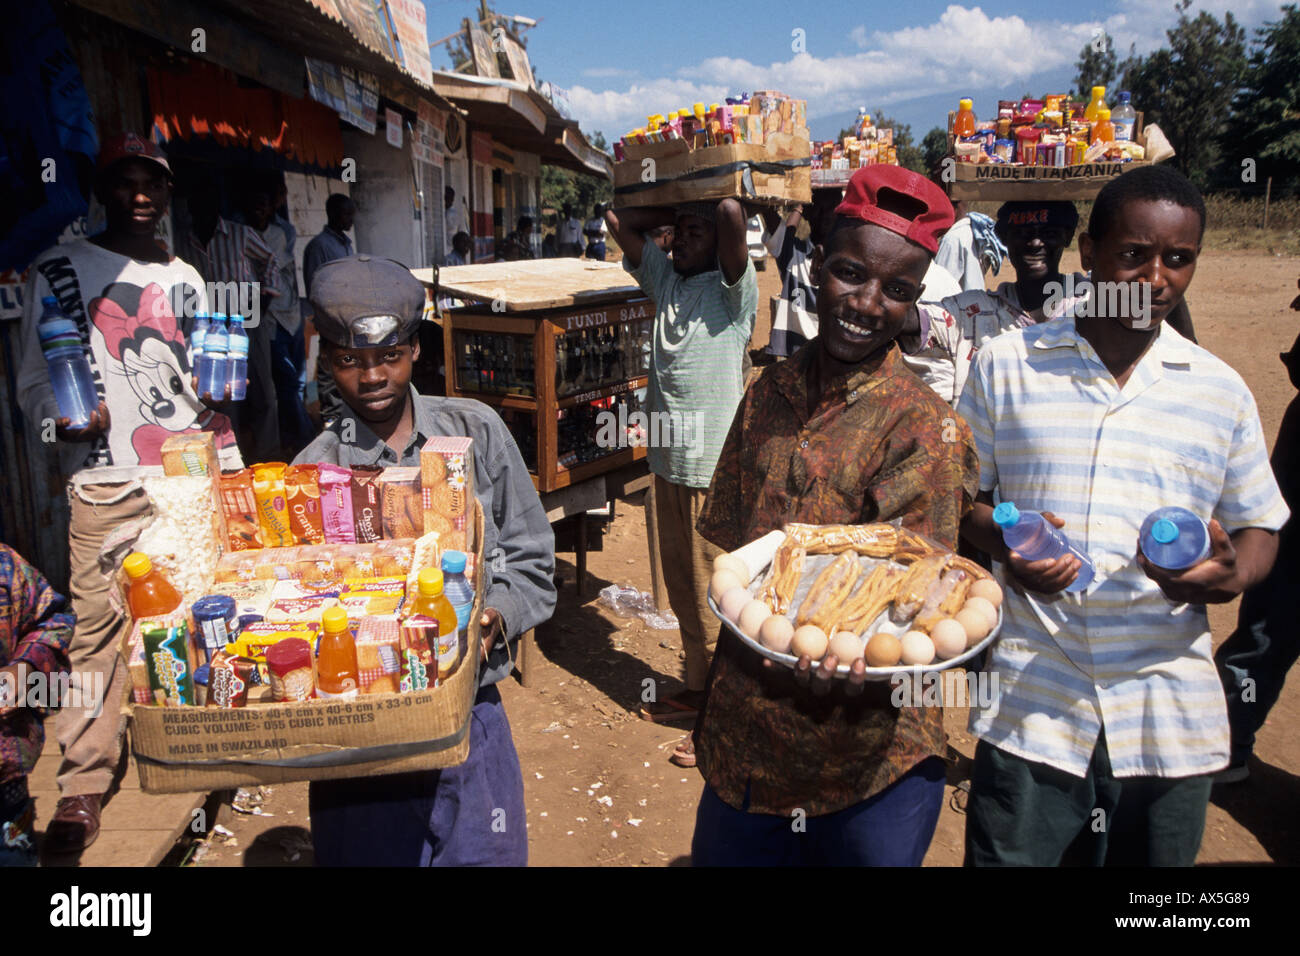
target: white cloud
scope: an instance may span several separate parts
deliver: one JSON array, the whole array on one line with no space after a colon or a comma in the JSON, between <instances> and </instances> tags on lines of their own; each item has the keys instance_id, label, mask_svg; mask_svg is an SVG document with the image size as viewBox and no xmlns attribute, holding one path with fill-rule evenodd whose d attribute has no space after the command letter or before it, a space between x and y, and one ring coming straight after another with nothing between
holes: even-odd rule
<instances>
[{"instance_id":1,"label":"white cloud","mask_svg":"<svg viewBox=\"0 0 1300 956\"><path fill-rule=\"evenodd\" d=\"M719 56L660 78L630 84L626 89L595 90L579 85L570 90L570 100L585 129L602 130L611 141L644 122L646 114L669 111L699 101L714 102L740 91L775 88L809 100L811 116L821 116L936 94L958 95L964 88L999 83L1014 93L1031 76L1072 67L1082 47L1102 28L1111 35L1121 60L1134 44L1140 54L1165 43L1165 30L1175 23L1174 1L1115 0L1112 15L1066 23L1059 20L1035 21L1014 15L989 17L980 6L951 5L932 23L884 33L857 26L847 33L852 52L801 53L783 61L760 64L741 58ZM1220 18L1228 8L1248 28L1280 16L1280 4L1274 0L1202 0L1190 12L1205 8ZM809 47L816 52L817 36L810 36Z\"/></svg>"}]
</instances>

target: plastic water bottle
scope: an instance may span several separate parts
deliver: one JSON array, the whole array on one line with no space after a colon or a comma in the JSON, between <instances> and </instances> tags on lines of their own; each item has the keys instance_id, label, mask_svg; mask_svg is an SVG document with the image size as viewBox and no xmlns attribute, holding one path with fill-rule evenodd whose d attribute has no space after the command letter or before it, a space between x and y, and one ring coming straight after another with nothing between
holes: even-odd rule
<instances>
[{"instance_id":1,"label":"plastic water bottle","mask_svg":"<svg viewBox=\"0 0 1300 956\"><path fill-rule=\"evenodd\" d=\"M97 409L99 402L91 368L85 353L76 323L64 314L55 297L47 296L42 299L43 312L37 329L38 337L48 368L50 378L60 415L69 419L71 428L82 428L90 424L90 415Z\"/></svg>"},{"instance_id":2,"label":"plastic water bottle","mask_svg":"<svg viewBox=\"0 0 1300 956\"><path fill-rule=\"evenodd\" d=\"M1110 118L1114 131L1115 142L1132 141L1136 121L1136 112L1130 101L1131 97L1128 91L1119 92L1119 106L1112 111Z\"/></svg>"},{"instance_id":3,"label":"plastic water bottle","mask_svg":"<svg viewBox=\"0 0 1300 956\"><path fill-rule=\"evenodd\" d=\"M209 393L214 401L223 401L227 374L226 365L228 336L226 328L224 314L216 313L212 317L204 342L203 354L199 361L198 377L199 381L198 393L200 397Z\"/></svg>"},{"instance_id":4,"label":"plastic water bottle","mask_svg":"<svg viewBox=\"0 0 1300 956\"><path fill-rule=\"evenodd\" d=\"M243 317L238 315L232 315L229 321L227 370L232 400L240 401L245 399L248 368L249 338L243 327Z\"/></svg>"},{"instance_id":5,"label":"plastic water bottle","mask_svg":"<svg viewBox=\"0 0 1300 956\"><path fill-rule=\"evenodd\" d=\"M464 631L468 625L474 599L474 592L464 574L468 559L463 551L449 550L443 553L441 564L444 577L444 591L456 613L458 630Z\"/></svg>"},{"instance_id":6,"label":"plastic water bottle","mask_svg":"<svg viewBox=\"0 0 1300 956\"><path fill-rule=\"evenodd\" d=\"M1064 590L1071 591L1082 591L1092 582L1095 572L1093 565L1088 556L1073 546L1066 535L1047 521L1039 512L1022 512L1011 502L1003 502L994 509L993 520L1000 527L1005 544L1027 560L1032 561L1058 558L1070 553L1079 558L1081 563L1076 580Z\"/></svg>"},{"instance_id":7,"label":"plastic water bottle","mask_svg":"<svg viewBox=\"0 0 1300 956\"><path fill-rule=\"evenodd\" d=\"M1141 549L1146 558L1160 568L1177 571L1191 567L1206 559L1212 550L1208 525L1195 514L1183 507L1164 507L1152 512L1144 521L1140 530Z\"/></svg>"},{"instance_id":8,"label":"plastic water bottle","mask_svg":"<svg viewBox=\"0 0 1300 956\"><path fill-rule=\"evenodd\" d=\"M196 314L190 340L192 361L194 365L194 372L197 377L199 357L202 353L203 346L208 329L211 323L211 318L207 312L201 312Z\"/></svg>"}]
</instances>

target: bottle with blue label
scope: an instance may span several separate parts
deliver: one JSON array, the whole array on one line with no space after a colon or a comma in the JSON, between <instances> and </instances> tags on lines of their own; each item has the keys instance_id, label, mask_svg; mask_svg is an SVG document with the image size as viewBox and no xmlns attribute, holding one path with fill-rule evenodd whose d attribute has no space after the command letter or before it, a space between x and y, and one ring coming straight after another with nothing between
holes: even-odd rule
<instances>
[{"instance_id":1,"label":"bottle with blue label","mask_svg":"<svg viewBox=\"0 0 1300 956\"><path fill-rule=\"evenodd\" d=\"M198 397L210 394L213 400L219 402L224 400L227 377L227 349L228 335L225 323L225 314L216 313L212 316L210 325L206 333L202 355L198 362Z\"/></svg>"},{"instance_id":2,"label":"bottle with blue label","mask_svg":"<svg viewBox=\"0 0 1300 956\"><path fill-rule=\"evenodd\" d=\"M1142 552L1152 564L1167 570L1178 571L1192 567L1207 559L1212 549L1208 525L1190 510L1179 507L1164 507L1152 512L1144 521L1140 530L1140 541Z\"/></svg>"},{"instance_id":3,"label":"bottle with blue label","mask_svg":"<svg viewBox=\"0 0 1300 956\"><path fill-rule=\"evenodd\" d=\"M227 369L232 401L240 401L245 400L248 371L249 338L243 326L243 316L232 315L229 320Z\"/></svg>"},{"instance_id":4,"label":"bottle with blue label","mask_svg":"<svg viewBox=\"0 0 1300 956\"><path fill-rule=\"evenodd\" d=\"M1052 560L1071 553L1081 561L1077 577L1065 590L1073 592L1082 591L1088 587L1095 575L1094 567L1088 556L1071 544L1067 535L1047 521L1039 512L1021 512L1013 502L1003 502L994 509L993 519L1000 529L1005 543L1027 561Z\"/></svg>"},{"instance_id":5,"label":"bottle with blue label","mask_svg":"<svg viewBox=\"0 0 1300 956\"><path fill-rule=\"evenodd\" d=\"M1110 119L1113 127L1116 142L1132 141L1136 123L1136 112L1130 103L1131 98L1129 91L1119 92L1119 104L1116 109L1112 111Z\"/></svg>"},{"instance_id":6,"label":"bottle with blue label","mask_svg":"<svg viewBox=\"0 0 1300 956\"><path fill-rule=\"evenodd\" d=\"M458 630L464 634L468 626L474 600L474 592L465 575L467 556L463 551L449 550L442 554L441 566L444 576L444 590L447 597L456 613Z\"/></svg>"},{"instance_id":7,"label":"bottle with blue label","mask_svg":"<svg viewBox=\"0 0 1300 956\"><path fill-rule=\"evenodd\" d=\"M47 296L42 299L43 309L37 332L42 352L46 360L50 379L60 416L69 418L71 428L85 428L90 422L90 416L97 409L99 402L91 367L85 354L77 324L62 311L55 297Z\"/></svg>"}]
</instances>

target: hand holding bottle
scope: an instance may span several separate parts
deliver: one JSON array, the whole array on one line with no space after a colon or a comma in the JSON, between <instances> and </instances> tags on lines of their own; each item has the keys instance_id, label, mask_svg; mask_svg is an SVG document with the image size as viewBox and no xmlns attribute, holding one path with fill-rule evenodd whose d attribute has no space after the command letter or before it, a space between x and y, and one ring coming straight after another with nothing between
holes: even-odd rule
<instances>
[{"instance_id":1,"label":"hand holding bottle","mask_svg":"<svg viewBox=\"0 0 1300 956\"><path fill-rule=\"evenodd\" d=\"M1077 556L1068 553L1054 559L1028 560L1012 549L1008 549L1007 565L1013 577L1027 589L1043 594L1054 594L1067 588L1077 579L1082 563ZM1042 512L1043 518L1056 528L1064 528L1065 522L1050 512Z\"/></svg>"},{"instance_id":2,"label":"hand holding bottle","mask_svg":"<svg viewBox=\"0 0 1300 956\"><path fill-rule=\"evenodd\" d=\"M1157 584L1168 599L1178 604L1186 603L1200 605L1229 602L1244 590L1244 584L1239 578L1238 553L1226 531L1216 519L1211 519L1208 525L1210 536L1211 551L1206 559L1179 572L1157 567L1143 553L1139 542L1136 553L1137 563L1146 575Z\"/></svg>"},{"instance_id":3,"label":"hand holding bottle","mask_svg":"<svg viewBox=\"0 0 1300 956\"><path fill-rule=\"evenodd\" d=\"M67 417L61 417L55 420L56 428L56 437L62 441L79 442L91 442L107 434L111 424L109 411L105 402L100 401L96 409L91 412L89 423L81 428L71 428L71 420Z\"/></svg>"}]
</instances>

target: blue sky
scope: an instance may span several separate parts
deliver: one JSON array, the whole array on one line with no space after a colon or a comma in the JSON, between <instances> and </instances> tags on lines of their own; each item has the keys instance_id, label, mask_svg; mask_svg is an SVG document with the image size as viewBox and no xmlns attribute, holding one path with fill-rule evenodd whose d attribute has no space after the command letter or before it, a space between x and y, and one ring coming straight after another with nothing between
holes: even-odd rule
<instances>
[{"instance_id":1,"label":"blue sky","mask_svg":"<svg viewBox=\"0 0 1300 956\"><path fill-rule=\"evenodd\" d=\"M960 96L973 95L978 117L994 110L998 98L1068 90L1080 49L1104 28L1113 38L1122 61L1132 44L1142 53L1164 44L1164 31L1175 22L1174 0L1038 0L963 4L931 0L878 4L832 0L796 3L785 0L701 3L697 0L616 0L599 4L580 0L493 0L497 13L524 15L540 21L528 34L528 53L539 76L569 90L571 104L584 131L602 130L611 141L655 112L666 112L698 100L717 101L729 93L765 88L808 99L809 126L817 139L834 135L863 106L882 110L911 126L918 141L930 127L943 124ZM1220 18L1228 8L1249 31L1281 15L1278 0L1196 0L1191 11L1207 9ZM461 18L477 13L478 0L425 0L431 38L454 32ZM440 47L433 52L434 68L448 68Z\"/></svg>"}]
</instances>

